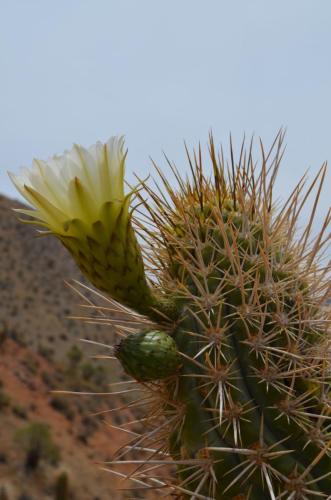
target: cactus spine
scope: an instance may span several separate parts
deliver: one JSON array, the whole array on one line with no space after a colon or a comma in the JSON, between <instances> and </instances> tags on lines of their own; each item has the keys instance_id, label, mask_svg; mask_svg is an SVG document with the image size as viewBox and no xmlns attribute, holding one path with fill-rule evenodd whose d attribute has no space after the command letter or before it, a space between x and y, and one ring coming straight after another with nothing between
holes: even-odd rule
<instances>
[{"instance_id":1,"label":"cactus spine","mask_svg":"<svg viewBox=\"0 0 331 500\"><path fill-rule=\"evenodd\" d=\"M239 500L329 498L331 490L331 411L329 342L330 338L330 315L325 305L330 296L329 269L320 258L330 237L327 233L330 211L317 238L311 237L314 216L325 174L324 164L310 187L305 191L302 179L282 208L273 200L273 187L281 158L283 136L280 132L268 153L261 147L261 166L258 173L252 157L252 144L248 151L242 146L239 159L235 161L231 144L231 161L227 168L222 155L217 154L211 136L209 146L213 175L208 179L203 168L200 148L193 158L188 154L193 179L184 181L173 166L178 185L174 190L160 171L163 187L159 196L144 182L145 191L154 203L144 203L148 213L146 225L136 216L137 231L148 244L145 261L146 270L157 275L157 285L151 286L151 296L167 297L172 313L167 316L160 306L158 325L151 325L150 330L164 331L176 344L182 363L170 362L173 350L159 345L151 335L147 350L129 343L125 353L124 368L143 384L147 417L144 421L145 434L134 437L129 449L139 449L144 457L130 478L145 484L146 488L167 487L182 498L218 500ZM303 206L315 187L317 192L311 216L305 229L299 235L295 229ZM169 464L170 458L177 468L177 479L161 479L157 468ZM126 463L123 449L111 464ZM155 322L156 300L146 313ZM148 357L151 350L156 353L153 359ZM121 359L119 347L114 352Z\"/></svg>"}]
</instances>

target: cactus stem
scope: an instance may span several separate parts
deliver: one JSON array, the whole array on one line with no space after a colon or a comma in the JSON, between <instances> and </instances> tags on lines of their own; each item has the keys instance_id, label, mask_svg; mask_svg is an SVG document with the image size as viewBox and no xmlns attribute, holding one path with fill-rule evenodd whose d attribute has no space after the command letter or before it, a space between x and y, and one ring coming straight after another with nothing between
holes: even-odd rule
<instances>
[{"instance_id":1,"label":"cactus stem","mask_svg":"<svg viewBox=\"0 0 331 500\"><path fill-rule=\"evenodd\" d=\"M92 282L124 305L96 294L93 301L85 301L85 321L112 326L119 341L113 351L125 370L140 382L142 393L126 406L130 410L144 408L148 417L140 419L146 429L142 435L127 429L138 421L130 419L122 430L132 436L129 444L118 452L109 466L132 465L134 469L128 476L110 470L145 489L160 488L185 500L254 500L269 499L306 500L317 496L325 498L331 491L331 467L330 313L325 304L330 298L330 266L325 264L325 254L330 237L326 229L331 221L331 208L327 214L317 237L311 236L326 170L324 163L308 188L304 175L283 206L274 201L273 188L282 156L284 133L280 131L270 149L265 150L260 140L261 165L259 172L253 159L253 141L246 150L243 140L238 160L234 155L233 141L230 136L230 162L226 163L222 150L218 154L210 135L209 148L213 178L203 172L201 146L191 154L186 150L192 179L182 179L176 167L167 160L178 183L176 190L166 175L155 165L163 185L150 188L145 181L132 193L143 206L129 210L129 197L103 204L102 212L95 218L92 200L86 212L81 198L90 199L91 184L83 176L71 185L81 217L62 220L62 206L56 211L34 191L26 191L53 220L57 219L63 241ZM306 228L298 235L297 227L304 205L314 191L315 197ZM178 468L176 480L163 471L162 481L155 475L164 464L167 468L171 462ZM111 394L134 392L138 386L125 386L110 389ZM132 451L143 453L147 460L125 460ZM115 184L122 182L123 162ZM138 244L137 234L145 242L142 250ZM42 213L37 211L34 216L40 223ZM74 285L82 297L81 286ZM111 238L105 238L107 226ZM129 311L134 307L140 314Z\"/></svg>"}]
</instances>

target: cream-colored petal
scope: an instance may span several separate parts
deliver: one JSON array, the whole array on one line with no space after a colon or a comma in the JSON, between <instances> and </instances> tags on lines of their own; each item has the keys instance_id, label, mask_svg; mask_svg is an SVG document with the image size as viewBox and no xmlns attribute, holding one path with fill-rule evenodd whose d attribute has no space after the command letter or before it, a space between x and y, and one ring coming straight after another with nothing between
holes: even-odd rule
<instances>
[{"instance_id":1,"label":"cream-colored petal","mask_svg":"<svg viewBox=\"0 0 331 500\"><path fill-rule=\"evenodd\" d=\"M106 143L105 147L106 157L108 165L109 177L112 181L110 184L111 197L114 199L122 200L124 196L124 176L125 162L126 152L124 152L124 138L122 137L119 138L113 137Z\"/></svg>"},{"instance_id":2,"label":"cream-colored petal","mask_svg":"<svg viewBox=\"0 0 331 500\"><path fill-rule=\"evenodd\" d=\"M98 142L88 148L75 144L71 150L66 152L62 155L54 155L46 161L35 159L30 168L22 168L19 175L9 174L13 183L22 195L37 211L35 215L36 219L44 221L53 230L60 233L63 229L63 224L73 219L77 218L90 225L99 220L105 203L116 203L123 208L124 200L124 180L125 160L124 137L111 137L107 143ZM126 202L124 210L128 210Z\"/></svg>"},{"instance_id":3,"label":"cream-colored petal","mask_svg":"<svg viewBox=\"0 0 331 500\"><path fill-rule=\"evenodd\" d=\"M98 219L98 212L92 198L78 177L75 177L69 184L68 192L70 203L70 218L74 219L77 218L82 220L87 223L92 224Z\"/></svg>"},{"instance_id":4,"label":"cream-colored petal","mask_svg":"<svg viewBox=\"0 0 331 500\"><path fill-rule=\"evenodd\" d=\"M40 213L44 220L49 226L51 230L62 231L63 225L68 217L51 203L42 195L29 186L25 186L25 190L26 194L32 202L32 204L38 208Z\"/></svg>"}]
</instances>

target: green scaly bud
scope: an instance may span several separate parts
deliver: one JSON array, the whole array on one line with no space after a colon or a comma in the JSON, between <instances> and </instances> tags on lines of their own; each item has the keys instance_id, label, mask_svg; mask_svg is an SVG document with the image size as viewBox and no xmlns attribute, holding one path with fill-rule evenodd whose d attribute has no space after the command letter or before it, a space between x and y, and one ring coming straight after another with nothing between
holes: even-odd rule
<instances>
[{"instance_id":1,"label":"green scaly bud","mask_svg":"<svg viewBox=\"0 0 331 500\"><path fill-rule=\"evenodd\" d=\"M153 330L151 331L144 331L131 334L121 340L114 350L115 355L120 361L125 371L134 378L139 381L151 381L166 378L177 373L181 364L181 359L174 339L169 335L162 331Z\"/></svg>"}]
</instances>

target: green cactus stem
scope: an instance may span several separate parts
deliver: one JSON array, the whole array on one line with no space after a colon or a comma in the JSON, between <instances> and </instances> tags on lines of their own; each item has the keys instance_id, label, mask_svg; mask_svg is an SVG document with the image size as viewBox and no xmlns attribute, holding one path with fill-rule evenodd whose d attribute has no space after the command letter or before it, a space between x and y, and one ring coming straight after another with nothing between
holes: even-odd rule
<instances>
[{"instance_id":1,"label":"green cactus stem","mask_svg":"<svg viewBox=\"0 0 331 500\"><path fill-rule=\"evenodd\" d=\"M330 268L321 257L331 236L326 232L331 220L330 210L318 235L312 238L313 222L326 170L324 164L306 191L302 179L283 206L274 200L273 188L283 152L281 131L269 151L261 150L260 169L252 158L253 144L246 151L243 143L237 161L231 143L229 164L216 152L212 136L208 145L213 175L209 178L203 165L201 149L188 157L193 179L182 178L174 166L173 173L178 182L176 190L158 168L162 184L157 193L144 182L138 195L146 210L146 225L133 215L130 237L122 225L114 242L107 240L111 261L121 265L126 251L124 241L127 236L140 256L139 237L143 238L147 247L139 262L135 287L130 296L129 285L119 292L114 285L122 274L108 276L100 269L101 280L109 282L106 288L96 279L92 282L122 304L128 304L154 321L152 327L126 335L114 351L126 372L131 374L145 393L129 406L144 407L146 414L142 417L143 433L134 434L132 441L109 462L109 469L132 462L137 468L129 473L128 478L148 488L157 488L187 500L306 500L331 497L331 408L330 309L325 305L330 299ZM296 228L303 206L315 189L317 194L306 226L300 234ZM75 255L88 250L89 242L75 241ZM176 474L159 473L160 466L176 466ZM132 459L130 452L141 451L141 460ZM154 276L154 285L148 284L144 273ZM105 255L98 253L98 261L107 260ZM163 302L148 297L162 297ZM132 234L136 227L137 240Z\"/></svg>"},{"instance_id":2,"label":"green cactus stem","mask_svg":"<svg viewBox=\"0 0 331 500\"><path fill-rule=\"evenodd\" d=\"M242 151L241 159L227 178L222 160L217 159L212 138L210 148L214 180L205 179L199 153L191 163L194 176L192 184L179 180L179 191L175 192L163 175L163 181L173 206L161 200L145 185L147 192L156 203L156 208L148 207L151 220L158 224L159 236L151 242L151 252L163 270L157 275L161 285L178 305L179 319L170 332L182 357L182 366L175 381L162 381L162 396L157 403L169 423L167 451L177 465L178 481L170 485L181 497L223 500L282 498L294 500L327 497L331 491L331 430L330 357L327 350L330 340L329 313L323 305L330 293L327 268L318 266L318 254L328 237L325 230L330 220L329 214L316 241L309 239L314 213L301 237L294 230L300 211L298 207L301 182L283 208L274 207L272 190L279 164L282 138L280 134L274 156L269 165L264 160L272 154L263 154L261 171L257 175L250 156ZM325 174L324 165L313 183L319 193ZM154 381L158 379L156 369Z\"/></svg>"}]
</instances>

